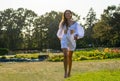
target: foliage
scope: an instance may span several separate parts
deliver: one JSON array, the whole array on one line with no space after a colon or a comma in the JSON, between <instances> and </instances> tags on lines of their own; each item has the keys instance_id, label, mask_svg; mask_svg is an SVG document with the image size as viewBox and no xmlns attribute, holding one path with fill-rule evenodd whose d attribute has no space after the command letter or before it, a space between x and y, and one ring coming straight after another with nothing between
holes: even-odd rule
<instances>
[{"instance_id":1,"label":"foliage","mask_svg":"<svg viewBox=\"0 0 120 81\"><path fill-rule=\"evenodd\" d=\"M40 54L17 54L16 53L15 58L26 59L38 59L39 55Z\"/></svg>"},{"instance_id":2,"label":"foliage","mask_svg":"<svg viewBox=\"0 0 120 81\"><path fill-rule=\"evenodd\" d=\"M19 8L16 10L10 8L8 9L3 10L5 11L0 11L0 47L5 47L11 49L9 50L26 49L40 49L38 50L47 49L60 49L60 46L59 41L56 35L58 29L58 25L62 17L62 12L58 12L52 11L48 13L48 12L40 16L37 15L34 11L26 9L20 8ZM78 15L74 13L73 15L76 21L79 20L79 16Z\"/></svg>"},{"instance_id":3,"label":"foliage","mask_svg":"<svg viewBox=\"0 0 120 81\"><path fill-rule=\"evenodd\" d=\"M2 56L0 59L7 59L7 57L6 56Z\"/></svg>"},{"instance_id":4,"label":"foliage","mask_svg":"<svg viewBox=\"0 0 120 81\"><path fill-rule=\"evenodd\" d=\"M33 35L32 39L33 39L34 44L36 47L37 48L41 49L39 50L46 49L50 49L48 48L53 49L55 49L59 47L60 47L58 39L56 35L57 29L58 29L58 25L60 21L61 17L61 13L58 13L54 11L49 12L51 13L46 13L46 14L39 16L41 17L36 18L33 24L35 28L34 27Z\"/></svg>"},{"instance_id":5,"label":"foliage","mask_svg":"<svg viewBox=\"0 0 120 81\"><path fill-rule=\"evenodd\" d=\"M56 35L58 28L59 23L61 19L63 13L61 12L52 11L50 12L46 12L45 14L38 16L34 11L22 8L15 9L9 8L2 11L0 11L0 48L7 48L11 50L26 49L35 49L43 51L41 50L45 49L53 49L60 50L60 44L59 40ZM81 24L85 29L85 37L77 41L77 48L90 47L113 47L119 47L120 45L120 22L119 23L120 17L120 5L118 6L112 5L114 6L109 6L105 9L104 10L102 15L101 13L101 17L98 21L96 18L96 14L92 8L89 11L87 15L84 19L85 19L85 24ZM74 13L73 14L73 18L75 21L79 21L80 20L80 16Z\"/></svg>"},{"instance_id":6,"label":"foliage","mask_svg":"<svg viewBox=\"0 0 120 81\"><path fill-rule=\"evenodd\" d=\"M120 17L120 5L118 6L116 6L112 5L114 6L108 6L108 8L104 10L103 14L101 16L101 20L98 21L95 25L93 29L94 33L93 36L95 40L96 38L96 44L99 44L101 46L119 46L120 44L120 40L119 42L120 36L119 37L120 33L120 21L119 23Z\"/></svg>"},{"instance_id":7,"label":"foliage","mask_svg":"<svg viewBox=\"0 0 120 81\"><path fill-rule=\"evenodd\" d=\"M100 48L96 49L98 48L94 49L93 48L91 49L78 50L74 52L72 60L74 61L89 60L99 60L106 59L119 58L120 56L120 49L118 48L101 48L103 49ZM63 54L50 54L49 57L48 61L54 61L52 62L57 61L63 61L64 57L63 58Z\"/></svg>"},{"instance_id":8,"label":"foliage","mask_svg":"<svg viewBox=\"0 0 120 81\"><path fill-rule=\"evenodd\" d=\"M0 55L4 55L9 53L9 50L6 48L0 48Z\"/></svg>"},{"instance_id":9,"label":"foliage","mask_svg":"<svg viewBox=\"0 0 120 81\"><path fill-rule=\"evenodd\" d=\"M62 61L63 61L64 57L63 59L63 54L49 54L48 62L49 61L55 62Z\"/></svg>"},{"instance_id":10,"label":"foliage","mask_svg":"<svg viewBox=\"0 0 120 81\"><path fill-rule=\"evenodd\" d=\"M88 51L83 50L77 51L73 54L73 60L76 61L85 60L89 60L102 59L106 59L115 58L119 58L120 56L120 49L118 48L103 48L102 50L100 49L99 51L99 49Z\"/></svg>"},{"instance_id":11,"label":"foliage","mask_svg":"<svg viewBox=\"0 0 120 81\"><path fill-rule=\"evenodd\" d=\"M93 28L96 22L97 22L96 13L93 8L90 8L90 9L87 15L84 19L85 20L85 24L83 26L85 29L85 35L81 44L82 45L84 45L81 47L85 46L86 47L93 46L94 42L93 43L94 40L92 36L93 32ZM79 43L81 42L80 40Z\"/></svg>"},{"instance_id":12,"label":"foliage","mask_svg":"<svg viewBox=\"0 0 120 81\"><path fill-rule=\"evenodd\" d=\"M88 48L90 49L86 48L88 49L77 50L73 53L73 57L72 60L74 61L89 60L97 60L108 59L119 58L120 56L120 49L118 48L95 48L97 49L93 48ZM44 54L44 56L41 52L41 54L37 53L29 53L25 54L27 53L22 54L20 53L21 54L17 54L14 56L15 55L11 56L6 56L8 55L5 56L7 60L8 59L14 58L19 59L39 59L43 60L43 59L47 61L57 62L65 60L64 59L63 53L52 53Z\"/></svg>"},{"instance_id":13,"label":"foliage","mask_svg":"<svg viewBox=\"0 0 120 81\"><path fill-rule=\"evenodd\" d=\"M14 9L11 8L7 9L3 11L0 12L0 18L1 16L0 21L1 24L0 29L0 34L1 32L0 37L0 46L2 47L9 48L11 50L23 48L25 48L25 46L29 46L25 44L27 43L24 43L25 39L24 41L24 36L28 39L26 36L26 34L30 29L31 28L27 29L25 28L29 26L31 26L31 21L32 23L33 19L36 15L33 11L21 8L16 9L18 10L12 10ZM23 31L23 30L27 32L25 34Z\"/></svg>"}]
</instances>

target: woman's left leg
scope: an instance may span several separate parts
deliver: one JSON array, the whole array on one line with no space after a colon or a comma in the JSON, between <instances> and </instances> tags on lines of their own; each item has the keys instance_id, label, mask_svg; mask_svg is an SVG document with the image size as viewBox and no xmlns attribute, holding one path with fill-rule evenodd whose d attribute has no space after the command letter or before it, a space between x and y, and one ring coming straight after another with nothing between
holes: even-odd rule
<instances>
[{"instance_id":1,"label":"woman's left leg","mask_svg":"<svg viewBox=\"0 0 120 81\"><path fill-rule=\"evenodd\" d=\"M68 54L68 77L70 77L72 65L72 59L73 51L69 51Z\"/></svg>"}]
</instances>

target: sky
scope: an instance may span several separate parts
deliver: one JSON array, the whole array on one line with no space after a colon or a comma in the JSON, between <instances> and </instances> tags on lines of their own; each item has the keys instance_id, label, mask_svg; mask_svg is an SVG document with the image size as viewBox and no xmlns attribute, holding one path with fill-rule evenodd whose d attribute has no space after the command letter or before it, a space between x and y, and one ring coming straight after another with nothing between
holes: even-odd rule
<instances>
[{"instance_id":1,"label":"sky","mask_svg":"<svg viewBox=\"0 0 120 81\"><path fill-rule=\"evenodd\" d=\"M90 8L92 7L96 13L97 18L100 18L100 16L103 12L103 10L107 8L109 6L114 5L118 6L120 4L120 0L0 0L0 11L2 11L8 8L19 9L17 8L23 7L21 8L26 8L32 10L39 15L42 15L46 13L47 12L53 11L53 10L58 12L61 11L59 12L63 12L67 9L68 9L81 16L81 18L86 17L88 13Z\"/></svg>"}]
</instances>

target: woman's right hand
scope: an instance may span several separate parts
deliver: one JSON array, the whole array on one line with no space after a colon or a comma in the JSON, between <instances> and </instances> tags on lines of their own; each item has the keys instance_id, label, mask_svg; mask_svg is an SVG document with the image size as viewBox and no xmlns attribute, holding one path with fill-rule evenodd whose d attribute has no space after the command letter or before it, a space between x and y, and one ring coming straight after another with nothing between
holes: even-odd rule
<instances>
[{"instance_id":1,"label":"woman's right hand","mask_svg":"<svg viewBox=\"0 0 120 81\"><path fill-rule=\"evenodd\" d=\"M74 30L70 30L70 34L73 34L74 32Z\"/></svg>"},{"instance_id":2,"label":"woman's right hand","mask_svg":"<svg viewBox=\"0 0 120 81\"><path fill-rule=\"evenodd\" d=\"M58 39L61 40L61 38Z\"/></svg>"}]
</instances>

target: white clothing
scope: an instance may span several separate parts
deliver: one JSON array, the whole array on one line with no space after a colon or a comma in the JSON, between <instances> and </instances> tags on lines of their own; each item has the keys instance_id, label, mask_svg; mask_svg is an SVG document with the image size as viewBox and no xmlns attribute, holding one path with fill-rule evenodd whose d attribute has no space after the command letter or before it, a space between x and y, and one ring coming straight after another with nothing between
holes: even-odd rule
<instances>
[{"instance_id":1,"label":"white clothing","mask_svg":"<svg viewBox=\"0 0 120 81\"><path fill-rule=\"evenodd\" d=\"M68 28L66 35L64 32L66 30L66 26L64 26L62 27L60 23L59 28L57 32L57 37L61 39L60 44L61 42L61 48L67 48L69 50L74 51L76 47L76 40L74 40L74 36L77 35L78 35L78 38L76 39L79 39L83 37L84 35L84 31L83 27L82 27L76 22L69 27ZM71 31L74 31L72 34Z\"/></svg>"}]
</instances>

